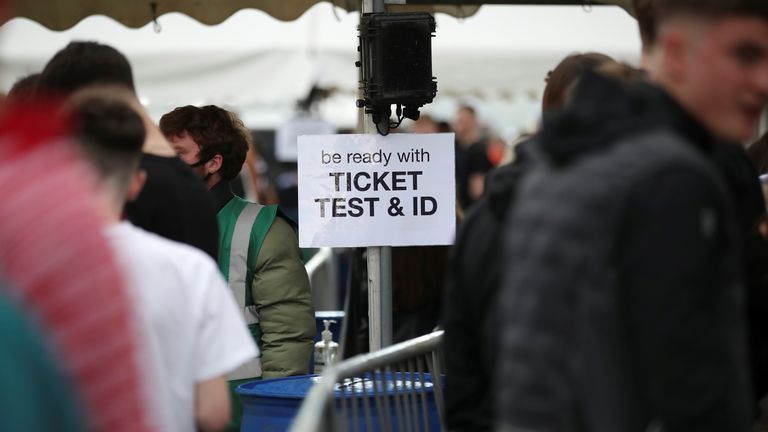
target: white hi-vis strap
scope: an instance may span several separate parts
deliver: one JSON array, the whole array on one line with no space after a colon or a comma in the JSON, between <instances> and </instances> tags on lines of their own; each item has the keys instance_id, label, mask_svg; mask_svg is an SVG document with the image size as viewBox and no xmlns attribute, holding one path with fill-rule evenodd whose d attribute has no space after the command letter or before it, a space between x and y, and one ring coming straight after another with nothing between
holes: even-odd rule
<instances>
[{"instance_id":1,"label":"white hi-vis strap","mask_svg":"<svg viewBox=\"0 0 768 432\"><path fill-rule=\"evenodd\" d=\"M251 288L246 284L247 266L247 259L252 227L263 206L256 204L248 203L238 217L232 236L231 243L228 284L239 307L242 311L247 325L259 324L258 314L255 305L246 306L246 290ZM260 377L262 373L260 358L255 358L229 374L229 380L236 380Z\"/></svg>"}]
</instances>

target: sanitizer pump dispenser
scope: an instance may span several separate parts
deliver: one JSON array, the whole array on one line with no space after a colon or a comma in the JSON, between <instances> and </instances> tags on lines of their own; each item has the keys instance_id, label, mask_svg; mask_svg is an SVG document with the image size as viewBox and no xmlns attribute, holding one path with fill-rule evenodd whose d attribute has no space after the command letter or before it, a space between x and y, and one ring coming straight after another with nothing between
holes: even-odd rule
<instances>
[{"instance_id":1,"label":"sanitizer pump dispenser","mask_svg":"<svg viewBox=\"0 0 768 432\"><path fill-rule=\"evenodd\" d=\"M323 320L324 328L326 328L322 332L322 340L316 343L314 349L314 370L316 374L321 374L326 367L331 365L335 360L338 349L338 344L332 340L333 335L330 329L330 324L337 322L334 320Z\"/></svg>"}]
</instances>

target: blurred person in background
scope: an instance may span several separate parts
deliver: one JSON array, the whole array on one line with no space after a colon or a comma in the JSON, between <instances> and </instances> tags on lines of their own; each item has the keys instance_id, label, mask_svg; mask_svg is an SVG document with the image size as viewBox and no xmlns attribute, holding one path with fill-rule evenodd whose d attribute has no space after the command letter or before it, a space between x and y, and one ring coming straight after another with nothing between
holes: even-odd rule
<instances>
[{"instance_id":1,"label":"blurred person in background","mask_svg":"<svg viewBox=\"0 0 768 432\"><path fill-rule=\"evenodd\" d=\"M241 383L256 378L273 378L307 374L315 330L315 324L309 280L301 257L294 223L274 205L268 206L246 201L233 195L228 184L242 168L251 137L249 132L234 114L216 106L183 106L165 114L160 121L160 128L183 161L190 165L207 186L217 202L220 237L219 268L227 280L254 339L261 351L261 357L243 366L229 376L233 399L233 420L229 425L230 430L238 430L243 409L233 390Z\"/></svg>"},{"instance_id":2,"label":"blurred person in background","mask_svg":"<svg viewBox=\"0 0 768 432\"><path fill-rule=\"evenodd\" d=\"M107 221L105 232L124 271L137 314L144 356L143 362L147 399L155 417L157 429L164 431L221 431L228 424L230 403L226 375L242 364L256 357L257 351L234 301L214 261L200 250L145 231L122 219L124 204L138 196L144 183L145 173L138 168L145 134L142 118L129 106L133 94L126 87L100 87L82 89L68 100L66 108L73 121L77 142L98 177L98 197L105 202Z\"/></svg>"},{"instance_id":3,"label":"blurred person in background","mask_svg":"<svg viewBox=\"0 0 768 432\"><path fill-rule=\"evenodd\" d=\"M502 260L502 226L511 206L515 205L515 192L523 177L541 157L534 137L516 146L517 156L512 164L504 165L489 173L486 192L468 213L460 225L448 268L441 322L445 330L445 353L447 374L446 401L446 425L449 431L489 431L495 427L495 412L493 400L493 367L496 356L495 338L497 323L493 306L503 270L506 266ZM545 116L564 107L568 90L585 71L594 69L604 63L616 63L609 57L595 52L567 56L549 73L543 101L543 112Z\"/></svg>"},{"instance_id":4,"label":"blurred person in background","mask_svg":"<svg viewBox=\"0 0 768 432\"><path fill-rule=\"evenodd\" d=\"M133 94L132 107L142 117L146 131L141 167L147 174L147 180L140 196L126 206L126 215L135 225L170 239L191 245L205 251L213 258L217 258L218 237L214 203L201 182L177 156L140 103L136 95L132 70L128 59L113 47L95 42L84 42L76 41L69 44L54 55L44 68L38 82L38 93L65 97L86 86L97 84L112 84L129 88Z\"/></svg>"},{"instance_id":5,"label":"blurred person in background","mask_svg":"<svg viewBox=\"0 0 768 432\"><path fill-rule=\"evenodd\" d=\"M393 319L392 324L393 342L397 343L430 333L437 326L440 314L442 292L446 270L448 246L412 246L410 247L392 247L392 261ZM369 352L368 317L368 282L365 249L359 248L353 251L350 275L348 282L348 303L346 319L353 324L346 326L347 332L341 340L345 340L344 353L345 357ZM428 114L423 114L410 125L410 133L451 133L450 126L445 122L440 122Z\"/></svg>"},{"instance_id":6,"label":"blurred person in background","mask_svg":"<svg viewBox=\"0 0 768 432\"><path fill-rule=\"evenodd\" d=\"M412 123L410 130L411 133L440 133L439 123L431 116L427 114L421 114L417 120Z\"/></svg>"},{"instance_id":7,"label":"blurred person in background","mask_svg":"<svg viewBox=\"0 0 768 432\"><path fill-rule=\"evenodd\" d=\"M452 127L456 135L456 148L455 146L457 185L459 200L463 209L469 208L484 192L485 175L494 166L488 155L488 141L477 118L476 110L468 105L463 105L458 108Z\"/></svg>"},{"instance_id":8,"label":"blurred person in background","mask_svg":"<svg viewBox=\"0 0 768 432\"><path fill-rule=\"evenodd\" d=\"M445 246L415 246L411 247L392 247L393 328L393 342L397 343L429 333L437 326L441 308L441 300L449 248ZM413 124L410 130L414 133L446 133L451 132L429 115L423 114Z\"/></svg>"},{"instance_id":9,"label":"blurred person in background","mask_svg":"<svg viewBox=\"0 0 768 432\"><path fill-rule=\"evenodd\" d=\"M502 164L505 160L509 160L511 157L511 147L503 137L494 132L490 136L488 143L488 153L487 151L488 160L492 163L493 167L497 167ZM483 191L486 191L485 185Z\"/></svg>"},{"instance_id":10,"label":"blurred person in background","mask_svg":"<svg viewBox=\"0 0 768 432\"><path fill-rule=\"evenodd\" d=\"M747 345L742 223L729 172L723 169L723 152L752 136L768 99L768 4L762 0L659 0L655 3L657 36L651 51L649 74L657 85L641 81L630 87L594 74L586 74L575 88L570 106L562 113L546 120L538 141L548 160L527 174L517 193L519 201L505 225L505 260L516 265L504 274L498 302L501 324L497 367L499 430L582 431L750 431L754 419Z\"/></svg>"},{"instance_id":11,"label":"blurred person in background","mask_svg":"<svg viewBox=\"0 0 768 432\"><path fill-rule=\"evenodd\" d=\"M260 149L259 141L254 137L250 143L243 169L240 174L243 179L245 191L245 199L267 205L278 204L277 194L269 176L269 170L267 162L263 156L263 152Z\"/></svg>"}]
</instances>

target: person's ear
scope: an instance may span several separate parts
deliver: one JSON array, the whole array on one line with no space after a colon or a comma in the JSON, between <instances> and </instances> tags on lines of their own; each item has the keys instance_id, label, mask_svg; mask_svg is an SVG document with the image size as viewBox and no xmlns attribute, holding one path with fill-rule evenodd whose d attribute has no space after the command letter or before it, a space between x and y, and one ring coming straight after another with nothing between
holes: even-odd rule
<instances>
[{"instance_id":1,"label":"person's ear","mask_svg":"<svg viewBox=\"0 0 768 432\"><path fill-rule=\"evenodd\" d=\"M213 174L218 172L221 168L223 163L223 158L220 154L216 154L214 157L205 164L206 168L206 172L209 174Z\"/></svg>"},{"instance_id":2,"label":"person's ear","mask_svg":"<svg viewBox=\"0 0 768 432\"><path fill-rule=\"evenodd\" d=\"M146 182L147 174L145 170L137 170L132 176L131 182L126 196L126 201L131 202L137 199Z\"/></svg>"},{"instance_id":3,"label":"person's ear","mask_svg":"<svg viewBox=\"0 0 768 432\"><path fill-rule=\"evenodd\" d=\"M688 72L688 52L690 41L687 34L677 29L671 29L665 32L660 42L661 53L664 71L667 76L676 82L686 81Z\"/></svg>"}]
</instances>

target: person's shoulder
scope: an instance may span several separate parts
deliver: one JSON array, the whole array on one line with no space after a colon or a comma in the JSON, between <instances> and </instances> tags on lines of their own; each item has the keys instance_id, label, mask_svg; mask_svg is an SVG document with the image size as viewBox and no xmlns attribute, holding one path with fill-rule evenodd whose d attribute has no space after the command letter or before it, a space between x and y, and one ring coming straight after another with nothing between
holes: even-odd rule
<instances>
[{"instance_id":1,"label":"person's shoulder","mask_svg":"<svg viewBox=\"0 0 768 432\"><path fill-rule=\"evenodd\" d=\"M642 178L653 177L656 173L679 170L687 175L697 175L711 178L715 172L715 167L708 155L707 151L672 128L661 126L657 126L620 138L619 142L607 156L612 163L616 163L619 168L625 170L627 174Z\"/></svg>"},{"instance_id":2,"label":"person's shoulder","mask_svg":"<svg viewBox=\"0 0 768 432\"><path fill-rule=\"evenodd\" d=\"M705 209L722 209L727 201L727 188L725 182L714 163L704 152L691 146L684 138L676 137L680 145L676 148L667 147L668 152L659 154L651 159L646 168L636 171L628 184L626 205L636 210L642 209L641 214L650 214L670 222L669 213L684 214L698 214Z\"/></svg>"},{"instance_id":3,"label":"person's shoulder","mask_svg":"<svg viewBox=\"0 0 768 432\"><path fill-rule=\"evenodd\" d=\"M290 220L287 220L278 213L274 219L268 233L268 236L272 236L281 239L285 239L296 238L296 233L292 224Z\"/></svg>"},{"instance_id":4,"label":"person's shoulder","mask_svg":"<svg viewBox=\"0 0 768 432\"><path fill-rule=\"evenodd\" d=\"M519 206L515 214L526 219L533 226L545 219L567 224L575 218L562 218L557 215L565 212L592 211L596 208L614 209L628 205L635 200L646 201L649 195L658 196L658 190L674 186L677 191L680 185L700 191L702 196L714 197L713 192L721 187L719 178L712 164L701 150L673 130L662 125L633 131L616 137L613 143L579 156L576 160L565 165L542 163L534 165L522 181L518 191L521 200L526 202L526 206ZM554 206L562 210L558 212L551 212Z\"/></svg>"},{"instance_id":5,"label":"person's shoulder","mask_svg":"<svg viewBox=\"0 0 768 432\"><path fill-rule=\"evenodd\" d=\"M156 234L142 229L126 222L119 225L119 229L125 241L133 245L136 250L140 251L142 255L155 262L167 264L182 264L186 267L194 268L201 267L206 268L215 266L211 258L204 252L192 246L165 238Z\"/></svg>"},{"instance_id":6,"label":"person's shoulder","mask_svg":"<svg viewBox=\"0 0 768 432\"><path fill-rule=\"evenodd\" d=\"M261 248L260 257L267 258L271 260L288 260L301 259L300 257L297 234L290 222L277 214L266 234Z\"/></svg>"},{"instance_id":7,"label":"person's shoulder","mask_svg":"<svg viewBox=\"0 0 768 432\"><path fill-rule=\"evenodd\" d=\"M244 206L252 205L261 207L259 211L264 212L270 216L268 219L270 226L268 230L269 233L278 232L282 235L291 235L296 236L298 226L296 222L287 215L280 206L275 204L271 205L265 205L246 200L236 196L232 199L242 202Z\"/></svg>"}]
</instances>

